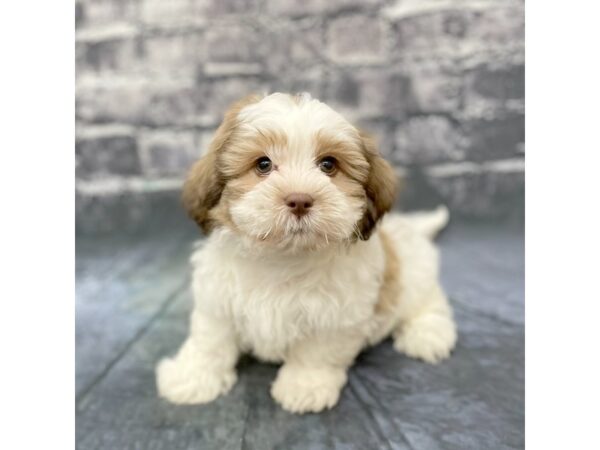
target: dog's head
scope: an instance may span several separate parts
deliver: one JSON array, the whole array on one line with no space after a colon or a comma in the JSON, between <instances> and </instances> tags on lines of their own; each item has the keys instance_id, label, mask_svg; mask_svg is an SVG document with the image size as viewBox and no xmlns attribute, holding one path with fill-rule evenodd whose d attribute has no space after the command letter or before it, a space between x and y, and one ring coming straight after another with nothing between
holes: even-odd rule
<instances>
[{"instance_id":1,"label":"dog's head","mask_svg":"<svg viewBox=\"0 0 600 450\"><path fill-rule=\"evenodd\" d=\"M285 248L317 248L330 243L368 238L377 222L393 205L396 182L393 169L378 153L372 141L329 107L305 94L296 96L277 93L265 97L253 96L243 99L228 110L206 154L192 168L184 185L183 200L188 213L206 233L217 227L225 227L258 243Z\"/></svg>"}]
</instances>

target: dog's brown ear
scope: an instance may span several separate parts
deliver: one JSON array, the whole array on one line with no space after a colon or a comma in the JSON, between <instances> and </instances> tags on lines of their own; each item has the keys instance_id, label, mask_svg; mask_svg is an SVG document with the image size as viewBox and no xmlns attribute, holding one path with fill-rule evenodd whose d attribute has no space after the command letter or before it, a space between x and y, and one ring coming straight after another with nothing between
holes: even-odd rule
<instances>
[{"instance_id":1,"label":"dog's brown ear","mask_svg":"<svg viewBox=\"0 0 600 450\"><path fill-rule=\"evenodd\" d=\"M194 164L189 173L183 187L182 199L184 207L189 215L200 227L206 234L211 230L212 226L209 216L209 211L218 204L223 188L223 183L219 174L216 162L216 152L210 150L207 154Z\"/></svg>"},{"instance_id":2,"label":"dog's brown ear","mask_svg":"<svg viewBox=\"0 0 600 450\"><path fill-rule=\"evenodd\" d=\"M210 212L219 202L226 181L219 169L218 161L220 153L224 151L236 128L238 114L242 108L261 99L258 95L251 95L239 101L230 107L226 113L223 121L216 131L206 154L192 166L183 187L182 199L184 207L189 215L200 227L205 233L209 233L214 225L213 221L210 216Z\"/></svg>"},{"instance_id":3,"label":"dog's brown ear","mask_svg":"<svg viewBox=\"0 0 600 450\"><path fill-rule=\"evenodd\" d=\"M373 139L363 132L360 132L364 152L370 167L367 181L365 185L367 200L366 210L358 226L360 233L359 237L364 240L368 239L377 223L385 213L389 211L393 206L397 189L397 178L394 170L388 162L380 156Z\"/></svg>"}]
</instances>

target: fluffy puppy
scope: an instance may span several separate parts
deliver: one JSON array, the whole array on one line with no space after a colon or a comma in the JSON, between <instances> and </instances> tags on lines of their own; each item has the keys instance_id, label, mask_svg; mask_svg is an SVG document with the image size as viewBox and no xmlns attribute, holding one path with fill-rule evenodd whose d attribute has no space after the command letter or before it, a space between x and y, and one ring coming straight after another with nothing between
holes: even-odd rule
<instances>
[{"instance_id":1,"label":"fluffy puppy","mask_svg":"<svg viewBox=\"0 0 600 450\"><path fill-rule=\"evenodd\" d=\"M448 221L445 207L431 213L383 216L394 204L395 178L392 168L378 153L372 141L326 105L305 94L295 96L277 93L265 97L251 96L237 103L227 112L205 156L194 165L184 186L183 199L189 214L209 236L192 254L194 305L189 336L175 356L164 360L157 366L157 385L160 396L179 404L207 403L228 392L236 380L235 366L240 353L250 353L264 361L283 363L271 388L271 395L284 409L296 413L317 412L334 406L347 379L347 370L362 349L392 335L396 350L431 363L447 357L455 344L456 333L451 310L438 281L438 255L430 240Z\"/></svg>"}]
</instances>

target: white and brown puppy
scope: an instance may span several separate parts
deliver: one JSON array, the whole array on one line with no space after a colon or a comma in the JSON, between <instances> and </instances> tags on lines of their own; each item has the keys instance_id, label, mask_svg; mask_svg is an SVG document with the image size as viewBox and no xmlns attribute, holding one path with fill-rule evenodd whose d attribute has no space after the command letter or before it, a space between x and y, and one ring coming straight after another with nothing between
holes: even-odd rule
<instances>
[{"instance_id":1,"label":"white and brown puppy","mask_svg":"<svg viewBox=\"0 0 600 450\"><path fill-rule=\"evenodd\" d=\"M184 202L191 216L209 236L192 255L194 306L188 338L174 357L162 361L157 368L157 384L160 395L177 404L207 403L230 390L236 380L235 366L240 354L248 352L265 361L283 363L271 388L272 397L285 409L296 413L317 412L334 406L347 379L347 371L360 351L392 334L396 350L432 363L447 357L455 344L456 333L451 310L438 282L438 255L430 240L448 219L445 207L434 212L381 218L392 207L396 180L392 168L379 155L372 142L331 108L305 94L296 96L277 93L263 97L251 96L234 105L227 113L205 156L194 165L184 187Z\"/></svg>"}]
</instances>

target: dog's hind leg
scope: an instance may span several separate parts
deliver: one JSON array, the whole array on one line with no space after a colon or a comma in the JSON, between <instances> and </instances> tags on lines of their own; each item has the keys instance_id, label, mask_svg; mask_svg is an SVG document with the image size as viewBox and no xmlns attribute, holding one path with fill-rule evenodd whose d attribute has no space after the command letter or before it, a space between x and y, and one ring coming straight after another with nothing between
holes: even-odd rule
<instances>
[{"instance_id":1,"label":"dog's hind leg","mask_svg":"<svg viewBox=\"0 0 600 450\"><path fill-rule=\"evenodd\" d=\"M445 296L440 287L436 285L428 298L424 300L422 307L411 316L402 319L392 333L394 341L394 348L398 351L415 358L421 359L430 363L436 363L449 356L456 343L457 335L451 309Z\"/></svg>"}]
</instances>

